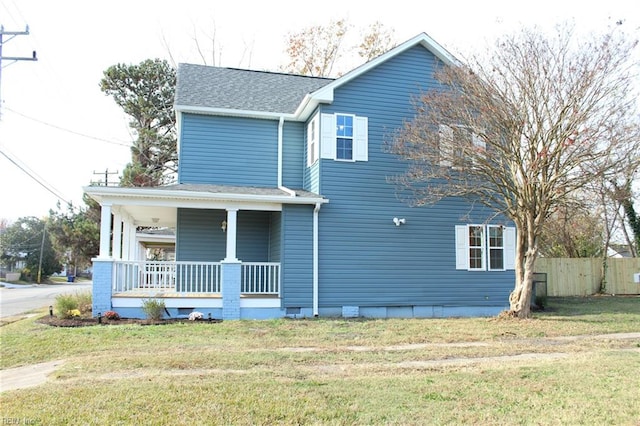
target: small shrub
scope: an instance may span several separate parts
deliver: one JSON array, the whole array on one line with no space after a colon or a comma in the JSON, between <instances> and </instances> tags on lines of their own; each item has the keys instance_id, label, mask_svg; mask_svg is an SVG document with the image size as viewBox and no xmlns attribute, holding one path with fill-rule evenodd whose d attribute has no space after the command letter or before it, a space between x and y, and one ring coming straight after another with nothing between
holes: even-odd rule
<instances>
[{"instance_id":1,"label":"small shrub","mask_svg":"<svg viewBox=\"0 0 640 426\"><path fill-rule=\"evenodd\" d=\"M81 314L80 310L76 309L74 309L67 312L67 317L70 318L77 318L81 316Z\"/></svg>"},{"instance_id":2,"label":"small shrub","mask_svg":"<svg viewBox=\"0 0 640 426\"><path fill-rule=\"evenodd\" d=\"M92 310L92 296L90 292L83 292L85 293L63 294L56 296L55 305L56 316L60 318L66 318L79 317L85 314L90 314ZM76 315L72 315L71 313L76 311L80 312Z\"/></svg>"},{"instance_id":3,"label":"small shrub","mask_svg":"<svg viewBox=\"0 0 640 426\"><path fill-rule=\"evenodd\" d=\"M73 295L65 294L56 295L54 307L55 307L56 316L60 318L71 318L69 312L76 310L78 310L78 303L77 298Z\"/></svg>"},{"instance_id":4,"label":"small shrub","mask_svg":"<svg viewBox=\"0 0 640 426\"><path fill-rule=\"evenodd\" d=\"M117 312L113 311L107 311L104 313L104 317L107 319L112 320L120 320L121 317L120 316Z\"/></svg>"},{"instance_id":5,"label":"small shrub","mask_svg":"<svg viewBox=\"0 0 640 426\"><path fill-rule=\"evenodd\" d=\"M155 299L147 299L142 301L142 309L148 319L156 321L160 320L164 317L165 305L164 301Z\"/></svg>"},{"instance_id":6,"label":"small shrub","mask_svg":"<svg viewBox=\"0 0 640 426\"><path fill-rule=\"evenodd\" d=\"M78 308L82 314L90 314L92 311L92 296L91 292L85 292L81 293L76 293L76 297L78 304Z\"/></svg>"}]
</instances>

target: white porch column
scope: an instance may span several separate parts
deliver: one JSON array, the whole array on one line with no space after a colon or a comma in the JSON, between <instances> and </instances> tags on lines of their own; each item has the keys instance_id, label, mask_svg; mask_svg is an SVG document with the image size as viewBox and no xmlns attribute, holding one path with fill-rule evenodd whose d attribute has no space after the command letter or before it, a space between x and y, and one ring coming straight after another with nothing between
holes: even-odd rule
<instances>
[{"instance_id":1,"label":"white porch column","mask_svg":"<svg viewBox=\"0 0 640 426\"><path fill-rule=\"evenodd\" d=\"M122 216L118 213L114 213L113 234L113 257L116 259L122 259Z\"/></svg>"},{"instance_id":2,"label":"white porch column","mask_svg":"<svg viewBox=\"0 0 640 426\"><path fill-rule=\"evenodd\" d=\"M129 239L129 255L128 260L141 260L138 258L137 243L136 238L137 226L132 221L129 231L130 232Z\"/></svg>"},{"instance_id":3,"label":"white porch column","mask_svg":"<svg viewBox=\"0 0 640 426\"><path fill-rule=\"evenodd\" d=\"M226 256L224 261L229 262L237 262L239 261L236 256L237 232L237 209L227 209L227 218L226 241Z\"/></svg>"},{"instance_id":4,"label":"white porch column","mask_svg":"<svg viewBox=\"0 0 640 426\"><path fill-rule=\"evenodd\" d=\"M106 203L101 206L101 214L100 237L100 241L99 258L105 259L110 257L111 229L111 222L112 206L110 203Z\"/></svg>"},{"instance_id":5,"label":"white porch column","mask_svg":"<svg viewBox=\"0 0 640 426\"><path fill-rule=\"evenodd\" d=\"M130 234L131 224L128 220L125 220L123 224L122 241L122 260L131 260L130 255L130 241L129 241L131 233Z\"/></svg>"}]
</instances>

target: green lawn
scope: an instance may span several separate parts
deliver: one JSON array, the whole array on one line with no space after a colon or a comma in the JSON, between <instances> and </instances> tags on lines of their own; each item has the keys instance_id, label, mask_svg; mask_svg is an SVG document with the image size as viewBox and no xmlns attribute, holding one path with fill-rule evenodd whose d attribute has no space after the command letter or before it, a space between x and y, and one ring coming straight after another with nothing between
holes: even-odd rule
<instances>
[{"instance_id":1,"label":"green lawn","mask_svg":"<svg viewBox=\"0 0 640 426\"><path fill-rule=\"evenodd\" d=\"M603 335L615 333L640 333L640 297L593 297L589 298L550 298L548 310L527 321L504 319L434 319L350 320L336 319L208 322L149 326L132 325L58 328L41 325L31 318L0 326L2 345L1 369L54 360L66 360L45 384L32 388L3 392L0 397L2 418L35 419L46 425L87 424L222 424L229 425L320 424L343 425L366 424L596 424L637 425L640 421L640 337L617 338Z\"/></svg>"}]
</instances>

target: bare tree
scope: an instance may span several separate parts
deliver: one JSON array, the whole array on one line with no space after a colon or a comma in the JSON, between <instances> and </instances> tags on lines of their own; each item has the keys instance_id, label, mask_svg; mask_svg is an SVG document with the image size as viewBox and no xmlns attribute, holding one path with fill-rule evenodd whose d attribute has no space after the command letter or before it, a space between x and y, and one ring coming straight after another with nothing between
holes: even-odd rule
<instances>
[{"instance_id":1,"label":"bare tree","mask_svg":"<svg viewBox=\"0 0 640 426\"><path fill-rule=\"evenodd\" d=\"M416 102L416 115L395 134L389 144L390 150L409 162L407 173L391 179L409 191L408 200L417 205L436 202L445 197L457 196L468 197L490 207L513 221L517 228L515 284L509 299L511 316L529 318L534 266L540 250L539 241L546 220L573 195L595 179L611 179L619 174L623 158L638 164L640 151L637 99L637 64L632 55L637 42L628 40L618 27L603 35L580 39L568 27L558 27L556 33L548 37L539 29L525 29L500 39L485 57L474 57L462 64L441 67L436 76L441 84L424 93Z\"/></svg>"},{"instance_id":2,"label":"bare tree","mask_svg":"<svg viewBox=\"0 0 640 426\"><path fill-rule=\"evenodd\" d=\"M546 257L565 257L572 258L599 257L606 254L606 239L607 235L601 207L593 197L589 196L575 201L571 200L566 204L557 208L545 221L539 240L540 254Z\"/></svg>"}]
</instances>

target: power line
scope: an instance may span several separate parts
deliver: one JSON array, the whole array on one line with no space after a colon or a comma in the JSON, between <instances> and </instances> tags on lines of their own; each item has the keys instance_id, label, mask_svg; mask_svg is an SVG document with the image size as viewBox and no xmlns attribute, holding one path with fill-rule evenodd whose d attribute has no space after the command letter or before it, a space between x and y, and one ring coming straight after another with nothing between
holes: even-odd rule
<instances>
[{"instance_id":1,"label":"power line","mask_svg":"<svg viewBox=\"0 0 640 426\"><path fill-rule=\"evenodd\" d=\"M3 151L0 146L0 154L1 154L17 167L40 185L54 196L68 205L71 203L64 198L58 191L40 177L34 172L30 170L26 165L17 163L19 160L12 158L7 152Z\"/></svg>"},{"instance_id":2,"label":"power line","mask_svg":"<svg viewBox=\"0 0 640 426\"><path fill-rule=\"evenodd\" d=\"M91 139L111 144L122 146L131 147L131 143L121 142L106 139L82 133L49 123L33 117L27 115L5 106L5 109L25 118L44 125L63 131L79 136L85 137Z\"/></svg>"}]
</instances>

